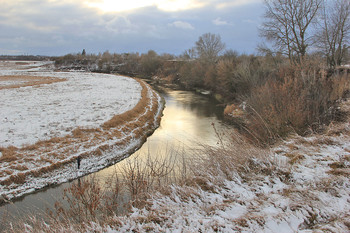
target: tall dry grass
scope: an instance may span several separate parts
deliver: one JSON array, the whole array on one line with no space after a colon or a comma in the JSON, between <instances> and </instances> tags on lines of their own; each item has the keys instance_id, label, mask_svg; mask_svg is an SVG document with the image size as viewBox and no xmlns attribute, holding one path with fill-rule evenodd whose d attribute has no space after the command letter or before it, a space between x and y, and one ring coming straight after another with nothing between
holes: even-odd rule
<instances>
[{"instance_id":1,"label":"tall dry grass","mask_svg":"<svg viewBox=\"0 0 350 233\"><path fill-rule=\"evenodd\" d=\"M269 79L264 85L256 87L251 93L247 100L248 113L245 128L245 132L248 137L263 144L273 143L279 138L283 138L293 132L303 135L308 133L322 130L324 126L339 118L339 114L336 101L342 98L346 92L350 90L350 82L349 75L345 74L340 76L335 76L327 77L323 70L317 67L299 70L293 67L288 67L280 70L278 74L275 78Z\"/></svg>"}]
</instances>

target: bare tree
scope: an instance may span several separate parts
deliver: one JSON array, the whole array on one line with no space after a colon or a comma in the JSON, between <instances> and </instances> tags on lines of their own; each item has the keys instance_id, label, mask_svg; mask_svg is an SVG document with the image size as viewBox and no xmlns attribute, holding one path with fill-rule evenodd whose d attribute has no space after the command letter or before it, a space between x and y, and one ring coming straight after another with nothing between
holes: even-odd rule
<instances>
[{"instance_id":1,"label":"bare tree","mask_svg":"<svg viewBox=\"0 0 350 233\"><path fill-rule=\"evenodd\" d=\"M319 30L315 38L316 44L319 49L326 57L328 66L333 69L337 66L341 65L344 61L346 57L347 49L349 48L350 38L350 4L349 0L342 0L328 1L328 2L324 0L322 17L322 20L319 25Z\"/></svg>"},{"instance_id":2,"label":"bare tree","mask_svg":"<svg viewBox=\"0 0 350 233\"><path fill-rule=\"evenodd\" d=\"M184 59L191 60L195 58L196 56L196 50L195 48L191 48L183 52L182 56Z\"/></svg>"},{"instance_id":3,"label":"bare tree","mask_svg":"<svg viewBox=\"0 0 350 233\"><path fill-rule=\"evenodd\" d=\"M141 56L140 63L142 72L144 76L150 77L154 75L159 67L160 67L161 63L160 57L158 55L154 50L149 50L147 54L142 54Z\"/></svg>"},{"instance_id":4,"label":"bare tree","mask_svg":"<svg viewBox=\"0 0 350 233\"><path fill-rule=\"evenodd\" d=\"M206 33L199 37L199 39L196 43L196 47L195 47L200 59L202 59L205 61L212 62L216 62L218 56L220 52L222 52L225 47L225 45L221 40L221 39L220 35L213 34L209 33Z\"/></svg>"},{"instance_id":5,"label":"bare tree","mask_svg":"<svg viewBox=\"0 0 350 233\"><path fill-rule=\"evenodd\" d=\"M308 47L312 42L312 35L309 33L312 23L315 19L318 11L321 5L321 0L264 0L266 10L264 16L265 21L260 29L260 35L273 43L275 48L287 55L291 62L302 64Z\"/></svg>"}]
</instances>

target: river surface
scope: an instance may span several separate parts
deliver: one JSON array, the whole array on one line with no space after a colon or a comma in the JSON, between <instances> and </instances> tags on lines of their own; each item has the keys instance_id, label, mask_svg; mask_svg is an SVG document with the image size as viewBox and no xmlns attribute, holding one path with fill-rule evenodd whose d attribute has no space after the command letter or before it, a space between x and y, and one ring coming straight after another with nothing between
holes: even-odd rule
<instances>
[{"instance_id":1,"label":"river surface","mask_svg":"<svg viewBox=\"0 0 350 233\"><path fill-rule=\"evenodd\" d=\"M188 91L176 90L165 88L156 88L166 102L160 126L147 140L140 149L128 158L115 165L113 165L93 174L98 180L103 181L108 179L115 174L116 167L136 157L141 158L147 156L165 156L169 154L169 151L180 150L186 155L188 148L194 148L198 146L198 143L214 145L219 142L212 124L213 123L218 131L231 127L223 122L223 108L219 106L218 102L206 96ZM46 213L47 209L51 209L56 201L61 199L65 188L69 187L71 182L47 188L46 188L35 193L28 195L17 201L0 207L0 230L2 223L10 221L19 221L20 218L30 215L35 216Z\"/></svg>"}]
</instances>

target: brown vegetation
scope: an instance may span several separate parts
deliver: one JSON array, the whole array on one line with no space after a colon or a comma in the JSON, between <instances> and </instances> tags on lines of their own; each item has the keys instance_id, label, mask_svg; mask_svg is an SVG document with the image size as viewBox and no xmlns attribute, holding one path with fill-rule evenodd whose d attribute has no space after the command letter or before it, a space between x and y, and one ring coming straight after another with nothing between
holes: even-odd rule
<instances>
[{"instance_id":1,"label":"brown vegetation","mask_svg":"<svg viewBox=\"0 0 350 233\"><path fill-rule=\"evenodd\" d=\"M22 87L33 86L38 86L46 84L51 84L53 83L66 81L66 79L62 78L47 77L33 76L26 76L22 75L20 76L0 76L0 90L3 89L9 89ZM15 84L1 85L2 80L3 81L15 81ZM20 83L16 83L16 82L18 82Z\"/></svg>"},{"instance_id":2,"label":"brown vegetation","mask_svg":"<svg viewBox=\"0 0 350 233\"><path fill-rule=\"evenodd\" d=\"M322 69L316 69L305 74L305 70L300 71L291 69L284 70L280 70L279 74L275 79L271 79L261 86L256 87L251 93L250 97L247 100L247 109L249 113L246 126L251 136L263 143L268 143L273 142L279 137L286 137L289 133L294 132L303 135L309 132L314 132L325 128L324 126L335 120L339 120L339 112L335 106L337 100L341 99L350 88L350 80L348 76L333 76L329 78L322 75Z\"/></svg>"},{"instance_id":3,"label":"brown vegetation","mask_svg":"<svg viewBox=\"0 0 350 233\"><path fill-rule=\"evenodd\" d=\"M136 118L145 112L145 106L150 103L147 95L148 93L146 86L144 84L140 82L143 88L142 87L141 95L141 99L134 108L130 110L119 115L114 116L113 118L103 124L102 126L104 129L115 128L123 125L129 121Z\"/></svg>"}]
</instances>

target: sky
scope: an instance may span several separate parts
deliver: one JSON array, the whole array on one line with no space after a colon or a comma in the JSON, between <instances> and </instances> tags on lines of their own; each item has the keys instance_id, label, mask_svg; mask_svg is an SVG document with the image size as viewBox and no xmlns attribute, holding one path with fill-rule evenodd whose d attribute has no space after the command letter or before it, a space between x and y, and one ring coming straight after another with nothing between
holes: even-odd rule
<instances>
[{"instance_id":1,"label":"sky","mask_svg":"<svg viewBox=\"0 0 350 233\"><path fill-rule=\"evenodd\" d=\"M7 55L36 55L59 56L71 53L78 53L85 49L87 54L103 52L120 53L134 52L145 53L150 50L154 50L159 54L167 53L178 55L193 47L200 36L206 33L219 34L227 49L247 54L256 53L256 48L261 40L258 35L258 28L261 23L264 8L261 0L121 0L0 0L0 54Z\"/></svg>"}]
</instances>

